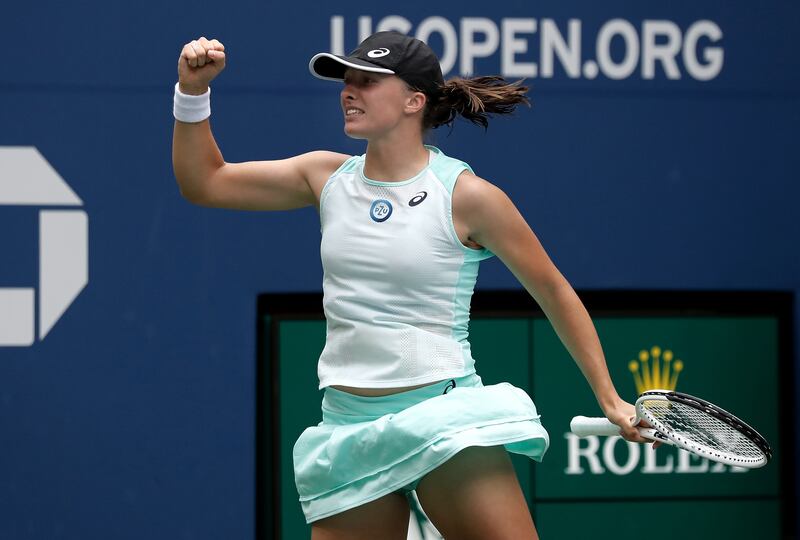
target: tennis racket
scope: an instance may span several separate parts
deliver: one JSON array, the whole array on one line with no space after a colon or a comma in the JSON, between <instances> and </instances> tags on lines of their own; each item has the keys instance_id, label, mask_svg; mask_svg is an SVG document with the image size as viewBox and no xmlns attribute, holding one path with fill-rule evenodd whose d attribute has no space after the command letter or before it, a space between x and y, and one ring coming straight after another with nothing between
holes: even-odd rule
<instances>
[{"instance_id":1,"label":"tennis racket","mask_svg":"<svg viewBox=\"0 0 800 540\"><path fill-rule=\"evenodd\" d=\"M634 426L643 420L652 428L638 427L643 437L673 445L710 460L744 468L757 468L766 465L773 455L770 445L757 431L732 414L702 399L678 392L662 390L651 390L640 395L635 404L637 417ZM576 416L570 423L571 431L579 437L619 435L620 428L605 418L591 418Z\"/></svg>"}]
</instances>

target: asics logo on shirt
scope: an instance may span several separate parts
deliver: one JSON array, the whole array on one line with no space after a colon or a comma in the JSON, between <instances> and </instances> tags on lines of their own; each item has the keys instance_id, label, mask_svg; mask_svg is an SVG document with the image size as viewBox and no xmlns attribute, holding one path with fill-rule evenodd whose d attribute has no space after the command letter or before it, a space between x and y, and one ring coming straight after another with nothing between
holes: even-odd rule
<instances>
[{"instance_id":1,"label":"asics logo on shirt","mask_svg":"<svg viewBox=\"0 0 800 540\"><path fill-rule=\"evenodd\" d=\"M456 387L456 383L454 379L451 379L445 388L443 395L448 393L451 390Z\"/></svg>"},{"instance_id":2,"label":"asics logo on shirt","mask_svg":"<svg viewBox=\"0 0 800 540\"><path fill-rule=\"evenodd\" d=\"M420 191L408 202L409 206L413 207L418 205L422 202L424 201L427 196L427 192L425 191Z\"/></svg>"}]
</instances>

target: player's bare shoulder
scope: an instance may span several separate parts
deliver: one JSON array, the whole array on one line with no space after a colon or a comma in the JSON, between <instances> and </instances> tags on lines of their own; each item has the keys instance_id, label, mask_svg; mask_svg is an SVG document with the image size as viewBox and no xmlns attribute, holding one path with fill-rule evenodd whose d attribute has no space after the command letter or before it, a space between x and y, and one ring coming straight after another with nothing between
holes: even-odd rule
<instances>
[{"instance_id":1,"label":"player's bare shoulder","mask_svg":"<svg viewBox=\"0 0 800 540\"><path fill-rule=\"evenodd\" d=\"M473 236L477 228L476 219L483 205L490 201L492 197L496 197L499 189L490 182L465 169L457 178L452 194L452 210L454 227L459 238L465 246L477 249L483 247L480 243L476 242Z\"/></svg>"},{"instance_id":2,"label":"player's bare shoulder","mask_svg":"<svg viewBox=\"0 0 800 540\"><path fill-rule=\"evenodd\" d=\"M495 197L501 192L499 188L486 179L480 177L465 169L458 177L453 190L452 197L452 205L454 216L467 216L480 208L481 204L490 198Z\"/></svg>"},{"instance_id":3,"label":"player's bare shoulder","mask_svg":"<svg viewBox=\"0 0 800 540\"><path fill-rule=\"evenodd\" d=\"M453 190L452 199L453 220L458 232L459 225L467 234L469 239L494 251L494 248L485 243L497 244L497 239L493 239L485 233L490 229L495 231L519 224L524 221L517 208L505 192L495 184L468 171L463 171L459 176Z\"/></svg>"},{"instance_id":4,"label":"player's bare shoulder","mask_svg":"<svg viewBox=\"0 0 800 540\"><path fill-rule=\"evenodd\" d=\"M317 208L319 205L320 194L328 179L345 161L351 157L350 155L329 151L321 150L306 153L302 155L304 173L311 189L314 194Z\"/></svg>"}]
</instances>

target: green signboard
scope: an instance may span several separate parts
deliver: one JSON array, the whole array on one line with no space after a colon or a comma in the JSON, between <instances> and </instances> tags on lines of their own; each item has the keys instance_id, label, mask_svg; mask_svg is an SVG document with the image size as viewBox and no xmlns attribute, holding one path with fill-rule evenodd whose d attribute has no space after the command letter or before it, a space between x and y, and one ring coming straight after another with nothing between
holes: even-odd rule
<instances>
[{"instance_id":1,"label":"green signboard","mask_svg":"<svg viewBox=\"0 0 800 540\"><path fill-rule=\"evenodd\" d=\"M757 530L759 539L780 539L779 498L778 394L777 319L766 317L626 317L594 319L609 368L619 392L631 401L638 393L636 382L648 389L663 387L696 395L718 404L757 427L775 449L775 461L769 466L755 470L737 469L696 458L687 452L665 445L654 451L651 446L629 443L618 437L591 437L581 440L569 432L569 421L574 414L601 415L593 395L547 321L537 319L533 325L534 396L553 440L546 461L536 468L533 502L543 537L586 538L596 529L614 531L613 539L642 538L642 523L619 526L620 517L650 512L674 516L691 525L680 535L684 538L750 538ZM577 396L577 409L560 405L566 393ZM647 538L668 538L672 533L659 527ZM565 515L580 515L583 519L561 521ZM719 528L725 522L726 534Z\"/></svg>"},{"instance_id":2,"label":"green signboard","mask_svg":"<svg viewBox=\"0 0 800 540\"><path fill-rule=\"evenodd\" d=\"M541 465L521 456L511 456L542 538L658 538L671 536L663 528L647 526L635 516L655 511L691 523L681 536L690 539L758 537L763 540L783 538L791 524L786 511L792 497L790 461L783 458L788 445L779 435L783 377L791 377L790 358L784 358L787 317L783 309L717 309L697 314L688 295L685 313L672 307L659 312L650 305L637 316L637 305L603 310L593 318L614 383L622 396L632 402L643 389L670 388L702 397L727 409L757 428L773 446L774 460L763 469L745 470L712 463L666 445L653 452L651 446L628 443L619 437L577 438L569 432L569 422L574 415L601 416L592 392L546 318L535 310L474 309L469 335L478 373L486 385L506 381L526 390L534 399L552 443ZM281 315L284 303L280 309L263 313L260 388L260 459L269 458L272 464L260 467L260 538L309 538L295 490L291 454L293 444L304 428L319 423L322 392L317 390L316 363L325 341L325 322L320 313Z\"/></svg>"}]
</instances>

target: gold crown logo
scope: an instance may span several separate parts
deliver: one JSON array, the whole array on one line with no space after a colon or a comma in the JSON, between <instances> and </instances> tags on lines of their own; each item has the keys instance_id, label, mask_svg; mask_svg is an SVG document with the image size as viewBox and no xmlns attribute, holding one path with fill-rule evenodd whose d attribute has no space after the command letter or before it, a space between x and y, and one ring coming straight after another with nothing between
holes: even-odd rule
<instances>
[{"instance_id":1,"label":"gold crown logo","mask_svg":"<svg viewBox=\"0 0 800 540\"><path fill-rule=\"evenodd\" d=\"M662 351L659 346L653 346L649 351L645 350L639 351L638 360L631 360L628 365L634 379L638 394L654 389L675 390L679 374L683 370L684 364L679 358L673 361L674 355L671 350Z\"/></svg>"}]
</instances>

